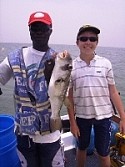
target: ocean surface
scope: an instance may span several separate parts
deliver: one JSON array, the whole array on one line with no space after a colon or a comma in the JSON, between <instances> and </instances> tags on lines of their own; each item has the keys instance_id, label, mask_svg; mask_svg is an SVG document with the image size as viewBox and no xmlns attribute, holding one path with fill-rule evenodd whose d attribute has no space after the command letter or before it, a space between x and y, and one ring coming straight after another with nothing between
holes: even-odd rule
<instances>
[{"instance_id":1,"label":"ocean surface","mask_svg":"<svg viewBox=\"0 0 125 167\"><path fill-rule=\"evenodd\" d=\"M109 59L111 62L113 66L113 68L115 79L116 85L121 97L124 104L125 106L125 48L120 48L106 47L102 47L98 46L96 50L96 53L101 56L103 56ZM13 94L13 86L14 84L12 79L4 86L0 85L1 88L3 93L4 94L0 95L0 113L5 114L10 114L14 115L14 111ZM0 63L8 54L8 53L14 50L23 46L30 46L30 44L16 43L0 43ZM76 45L56 45L54 44L49 46L58 51L68 50L71 54L73 58L74 58L79 55L79 51ZM65 108L64 105L61 111L61 115L63 115L67 113Z\"/></svg>"}]
</instances>

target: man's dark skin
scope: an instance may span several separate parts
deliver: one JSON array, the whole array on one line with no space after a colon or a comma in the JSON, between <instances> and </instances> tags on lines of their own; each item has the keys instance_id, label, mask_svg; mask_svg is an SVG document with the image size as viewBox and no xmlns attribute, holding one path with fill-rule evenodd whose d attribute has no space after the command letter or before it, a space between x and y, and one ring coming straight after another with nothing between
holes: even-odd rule
<instances>
[{"instance_id":1,"label":"man's dark skin","mask_svg":"<svg viewBox=\"0 0 125 167\"><path fill-rule=\"evenodd\" d=\"M49 48L48 43L50 36L52 32L52 25L48 25L44 23L40 22L34 22L36 23L32 23L29 27L29 28L31 39L33 43L33 48L37 50L42 52L46 52Z\"/></svg>"},{"instance_id":2,"label":"man's dark skin","mask_svg":"<svg viewBox=\"0 0 125 167\"><path fill-rule=\"evenodd\" d=\"M30 34L33 45L33 48L37 50L42 52L46 52L49 48L48 43L50 36L52 32L52 25L48 25L41 22L36 22L32 23L29 27ZM47 83L48 85L49 83L52 71L53 68L55 63L54 60L55 59L50 59L50 60L45 62L45 68L44 72ZM57 55L56 54L52 56L54 57L53 58Z\"/></svg>"}]
</instances>

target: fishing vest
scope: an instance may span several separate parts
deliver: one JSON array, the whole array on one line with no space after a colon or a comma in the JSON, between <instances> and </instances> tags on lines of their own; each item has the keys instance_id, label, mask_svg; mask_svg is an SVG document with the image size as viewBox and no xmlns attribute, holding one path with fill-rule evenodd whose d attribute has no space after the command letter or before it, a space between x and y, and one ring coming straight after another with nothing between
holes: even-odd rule
<instances>
[{"instance_id":1,"label":"fishing vest","mask_svg":"<svg viewBox=\"0 0 125 167\"><path fill-rule=\"evenodd\" d=\"M15 83L14 93L15 109L16 114L15 115L15 120L18 126L19 132L19 133L23 133L32 135L36 134L40 134L44 135L45 134L50 133L50 127L49 125L51 112L50 107L50 103L48 99L48 86L51 75L54 65L54 60L52 56L55 52L55 51L50 48L44 55L39 65L39 67L36 73L32 75L35 75L34 81L33 79L34 84L33 89L30 88L28 84L27 74L27 70L25 66L23 57L22 48L13 52L8 55L8 60L11 68L13 72L13 75Z\"/></svg>"}]
</instances>

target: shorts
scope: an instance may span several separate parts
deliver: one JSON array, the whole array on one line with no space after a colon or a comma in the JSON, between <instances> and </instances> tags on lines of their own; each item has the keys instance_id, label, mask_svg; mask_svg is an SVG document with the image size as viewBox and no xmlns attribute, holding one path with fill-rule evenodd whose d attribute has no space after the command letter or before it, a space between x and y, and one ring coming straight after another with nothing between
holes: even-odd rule
<instances>
[{"instance_id":1,"label":"shorts","mask_svg":"<svg viewBox=\"0 0 125 167\"><path fill-rule=\"evenodd\" d=\"M27 136L22 136L18 135L17 138L17 143L18 143L17 147L18 149L25 158L28 165L27 167L64 167L64 155L63 151L65 151L62 149L60 140L57 141L53 143L45 143L43 144L35 143Z\"/></svg>"},{"instance_id":2,"label":"shorts","mask_svg":"<svg viewBox=\"0 0 125 167\"><path fill-rule=\"evenodd\" d=\"M112 119L108 118L102 120L90 119L85 119L79 118L77 117L76 119L78 127L79 127L80 133L80 138L79 136L77 140L78 148L81 150L86 150L89 145L90 141L91 133L92 126L93 127L94 133L94 142L96 150L100 156L105 156L109 155L110 150L111 136L111 120Z\"/></svg>"}]
</instances>

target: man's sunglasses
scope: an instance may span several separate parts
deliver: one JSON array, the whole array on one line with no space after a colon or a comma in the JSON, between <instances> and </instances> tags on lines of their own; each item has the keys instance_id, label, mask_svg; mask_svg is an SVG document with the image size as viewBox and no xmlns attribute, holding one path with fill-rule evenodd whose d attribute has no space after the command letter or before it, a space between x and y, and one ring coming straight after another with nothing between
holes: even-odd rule
<instances>
[{"instance_id":1,"label":"man's sunglasses","mask_svg":"<svg viewBox=\"0 0 125 167\"><path fill-rule=\"evenodd\" d=\"M80 40L81 42L85 42L89 40L91 42L93 42L98 41L98 37L84 37L86 36L82 37L84 36L80 37L76 40Z\"/></svg>"},{"instance_id":2,"label":"man's sunglasses","mask_svg":"<svg viewBox=\"0 0 125 167\"><path fill-rule=\"evenodd\" d=\"M49 27L43 27L45 26L41 27L43 26L39 27L40 26L36 27L38 26L32 26L28 29L32 32L40 32L45 33L51 30L51 28Z\"/></svg>"}]
</instances>

